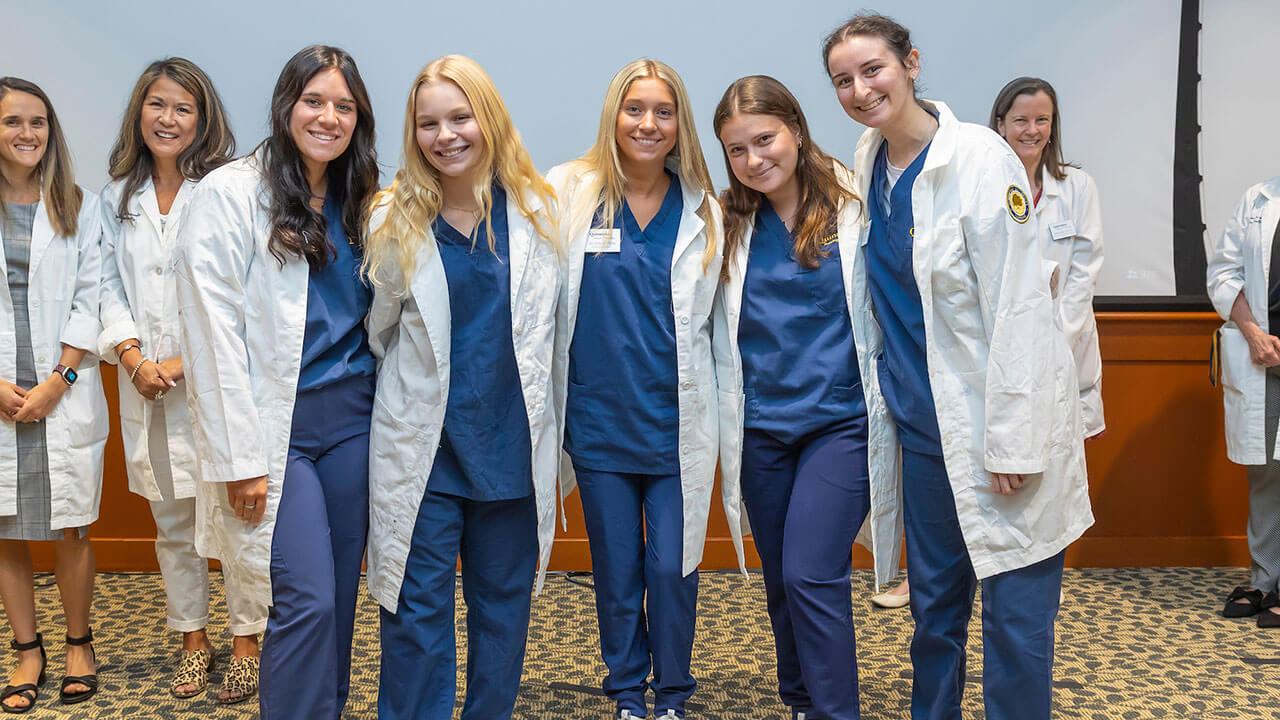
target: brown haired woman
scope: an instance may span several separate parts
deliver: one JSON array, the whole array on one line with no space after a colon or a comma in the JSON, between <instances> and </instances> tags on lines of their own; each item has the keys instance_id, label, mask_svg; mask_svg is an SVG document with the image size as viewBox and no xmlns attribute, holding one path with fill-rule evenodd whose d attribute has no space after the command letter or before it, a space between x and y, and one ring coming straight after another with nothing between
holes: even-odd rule
<instances>
[{"instance_id":1,"label":"brown haired woman","mask_svg":"<svg viewBox=\"0 0 1280 720\"><path fill-rule=\"evenodd\" d=\"M366 211L378 181L371 102L353 58L340 48L315 45L299 51L284 65L271 100L271 135L250 155L211 171L197 187L188 203L175 254L183 359L200 466L198 544L223 561L224 569L251 600L271 605L262 646L260 717L338 720L347 699L355 606L368 524L369 434L376 366L363 325L372 296L360 273ZM246 657L241 665L257 665L256 658Z\"/></svg>"},{"instance_id":2,"label":"brown haired woman","mask_svg":"<svg viewBox=\"0 0 1280 720\"><path fill-rule=\"evenodd\" d=\"M1101 360L1093 303L1094 289L1103 261L1103 242L1098 191L1093 179L1078 167L1063 160L1057 93L1046 80L1021 76L1009 82L995 98L988 126L1003 136L1025 166L1045 257L1059 266L1055 287L1062 323L1077 366L1084 437L1088 440L1101 436L1105 431L1101 391Z\"/></svg>"},{"instance_id":3,"label":"brown haired woman","mask_svg":"<svg viewBox=\"0 0 1280 720\"><path fill-rule=\"evenodd\" d=\"M849 312L853 253L857 244L862 204L852 189L849 171L817 147L796 99L779 81L767 76L748 76L731 84L715 111L714 123L731 181L723 196L726 240L721 285L715 306L713 342L721 400L721 478L728 495L739 480L761 564L776 650L779 694L796 719L853 720L860 717L855 638L849 589L852 546L869 508L868 415L858 363L859 346ZM889 458L879 456L874 471L891 471Z\"/></svg>"},{"instance_id":4,"label":"brown haired woman","mask_svg":"<svg viewBox=\"0 0 1280 720\"><path fill-rule=\"evenodd\" d=\"M871 530L876 548L896 547L900 509L905 522L911 610L916 626L910 649L913 666L912 718L942 720L961 718L967 627L978 582L983 588L984 701L988 720L1047 720L1051 713L1053 638L1065 548L1092 524L1083 451L1075 367L1051 298L1050 277L1038 241L1024 167L1005 141L985 127L959 122L944 103L919 100L914 88L922 64L906 28L883 16L860 14L832 32L823 46L823 60L839 103L851 118L867 127L855 151L856 186L868 205L855 258L852 307L856 327L866 327L862 369L870 412L869 453L901 454L901 482L891 473L882 484L872 477ZM882 401L889 412L874 411Z\"/></svg>"},{"instance_id":5,"label":"brown haired woman","mask_svg":"<svg viewBox=\"0 0 1280 720\"><path fill-rule=\"evenodd\" d=\"M209 609L208 562L196 548L196 461L180 353L176 284L169 259L178 234L178 219L197 182L209 172L229 161L235 145L223 106L209 78L198 66L181 57L152 62L141 74L128 101L121 128L110 157L111 182L103 190L103 286L99 343L103 358L118 357L120 412L130 489L149 500L157 530L156 552L166 590L168 628L182 634L182 654L168 690L178 698L194 697L205 689L216 652L206 633ZM229 624L234 640L232 670L217 699L223 703L237 702L251 697L258 683L256 668L242 659L258 656L258 634L266 627L266 606L247 598L231 574L225 575Z\"/></svg>"},{"instance_id":6,"label":"brown haired woman","mask_svg":"<svg viewBox=\"0 0 1280 720\"><path fill-rule=\"evenodd\" d=\"M95 560L86 529L98 516L103 455L110 422L94 350L98 331L100 268L100 218L98 198L75 186L68 147L49 99L39 87L23 79L0 77L0 233L3 237L3 292L10 301L0 305L0 515L0 595L14 638L10 646L18 652L19 664L0 696L5 712L25 712L34 707L45 676L45 653L35 617L32 563L28 540L54 540L56 577L66 621L66 672L60 692L63 703L76 703L92 697L98 686L90 623Z\"/></svg>"}]
</instances>

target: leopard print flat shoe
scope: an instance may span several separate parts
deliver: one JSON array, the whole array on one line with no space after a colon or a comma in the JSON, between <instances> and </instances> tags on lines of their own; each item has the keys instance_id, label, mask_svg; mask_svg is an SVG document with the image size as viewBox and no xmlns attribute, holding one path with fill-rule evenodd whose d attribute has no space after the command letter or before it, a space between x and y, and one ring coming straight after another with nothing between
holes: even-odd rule
<instances>
[{"instance_id":1,"label":"leopard print flat shoe","mask_svg":"<svg viewBox=\"0 0 1280 720\"><path fill-rule=\"evenodd\" d=\"M209 649L202 648L192 651L182 651L178 666L171 683L170 689L172 696L183 699L193 697L205 691L208 681L209 672L213 669L215 662L214 653ZM187 685L193 686L194 690L180 691L178 688Z\"/></svg>"},{"instance_id":2,"label":"leopard print flat shoe","mask_svg":"<svg viewBox=\"0 0 1280 720\"><path fill-rule=\"evenodd\" d=\"M259 658L248 656L242 657L232 656L218 696L218 704L235 704L249 699L257 695L259 684Z\"/></svg>"}]
</instances>

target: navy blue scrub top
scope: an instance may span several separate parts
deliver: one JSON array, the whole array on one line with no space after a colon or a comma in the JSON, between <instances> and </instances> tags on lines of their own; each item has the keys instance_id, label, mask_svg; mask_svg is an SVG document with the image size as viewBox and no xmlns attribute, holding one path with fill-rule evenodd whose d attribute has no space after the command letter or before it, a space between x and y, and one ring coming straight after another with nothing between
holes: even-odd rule
<instances>
[{"instance_id":1,"label":"navy blue scrub top","mask_svg":"<svg viewBox=\"0 0 1280 720\"><path fill-rule=\"evenodd\" d=\"M668 171L670 185L659 210L643 231L625 201L611 225L621 233L620 251L585 254L574 337L571 345L564 448L578 467L604 472L664 475L679 474L679 432L678 373L671 281L672 260L683 207L679 178ZM595 227L604 227L598 217Z\"/></svg>"},{"instance_id":2,"label":"navy blue scrub top","mask_svg":"<svg viewBox=\"0 0 1280 720\"><path fill-rule=\"evenodd\" d=\"M497 184L492 188L493 204L488 222L477 225L474 239L464 236L440 217L432 225L448 285L451 321L450 384L441 439L428 480L428 491L479 501L513 500L533 494L530 432L512 336L509 247L505 192ZM493 227L495 250L490 251L486 224Z\"/></svg>"},{"instance_id":3,"label":"navy blue scrub top","mask_svg":"<svg viewBox=\"0 0 1280 720\"><path fill-rule=\"evenodd\" d=\"M819 257L817 268L807 269L793 258L794 238L766 199L757 213L749 252L738 332L745 397L745 428L767 432L782 442L792 444L811 433L866 414L852 329L846 301L837 236L833 226L822 242L828 257Z\"/></svg>"},{"instance_id":4,"label":"navy blue scrub top","mask_svg":"<svg viewBox=\"0 0 1280 720\"><path fill-rule=\"evenodd\" d=\"M372 376L376 373L376 362L369 348L364 321L371 303L372 291L360 275L361 250L349 242L342 224L342 198L331 190L326 196L322 211L326 221L330 261L320 270L310 270L304 336L297 392L319 389L353 377Z\"/></svg>"},{"instance_id":5,"label":"navy blue scrub top","mask_svg":"<svg viewBox=\"0 0 1280 720\"><path fill-rule=\"evenodd\" d=\"M882 143L877 154L869 190L871 225L867 249L867 270L871 294L883 335L883 354L878 366L879 381L888 407L897 427L901 445L915 453L941 455L940 435L927 367L926 341L922 302L913 270L914 219L911 203L912 187L923 166L929 150L928 145L903 173L890 192L890 208L884 208L884 191L887 181L887 143Z\"/></svg>"}]
</instances>

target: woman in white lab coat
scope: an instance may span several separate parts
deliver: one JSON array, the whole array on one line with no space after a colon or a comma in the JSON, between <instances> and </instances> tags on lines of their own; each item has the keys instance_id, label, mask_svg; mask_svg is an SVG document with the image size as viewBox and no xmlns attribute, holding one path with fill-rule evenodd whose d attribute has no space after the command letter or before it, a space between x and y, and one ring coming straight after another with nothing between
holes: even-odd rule
<instances>
[{"instance_id":1,"label":"woman in white lab coat","mask_svg":"<svg viewBox=\"0 0 1280 720\"><path fill-rule=\"evenodd\" d=\"M371 104L353 59L340 48L311 45L290 58L277 81L271 104L271 134L252 155L215 169L201 181L189 199L175 255L183 361L198 463L196 544L201 553L221 559L226 576L249 600L271 605L261 654L261 717L338 719L346 702L355 605L368 521L368 437L375 369L364 326L371 295L359 272L366 211L378 181ZM247 682L257 658L233 658L231 669ZM247 695L257 688L237 686Z\"/></svg>"},{"instance_id":2,"label":"woman in white lab coat","mask_svg":"<svg viewBox=\"0 0 1280 720\"><path fill-rule=\"evenodd\" d=\"M182 634L182 654L168 690L177 698L193 697L205 689L215 650L205 631L209 610L208 562L195 548L195 452L188 415L182 359L178 350L179 333L176 288L170 257L182 211L198 180L230 160L235 144L222 103L209 78L197 65L183 58L169 58L151 63L140 76L126 106L121 129L110 156L111 181L103 191L103 267L101 356L117 363L121 421L131 491L148 499L157 528L156 552L166 590L168 628ZM248 600L228 575L226 589L234 656L258 656L258 635L266 626L266 606ZM217 699L233 703L248 697L237 689L224 688Z\"/></svg>"},{"instance_id":3,"label":"woman in white lab coat","mask_svg":"<svg viewBox=\"0 0 1280 720\"><path fill-rule=\"evenodd\" d=\"M49 99L39 87L19 78L0 77L0 235L3 239L0 305L0 504L0 598L14 638L10 646L18 653L18 665L0 696L6 712L26 712L34 706L45 677L45 653L35 614L30 540L54 540L56 577L66 623L66 672L60 692L63 703L77 703L91 697L98 687L90 621L95 559L86 531L99 512L103 455L109 424L96 355L100 276L100 214L97 197L75 186L68 147Z\"/></svg>"},{"instance_id":4,"label":"woman in white lab coat","mask_svg":"<svg viewBox=\"0 0 1280 720\"><path fill-rule=\"evenodd\" d=\"M851 173L816 145L797 99L775 78L757 75L741 78L729 86L716 109L713 124L722 146L731 184L721 197L725 216L725 260L715 308L713 342L721 403L720 435L722 488L739 485L760 560L776 653L779 696L796 719L853 720L860 717L856 642L849 588L852 546L869 511L870 495L869 467L892 473L897 467L887 453L868 459L868 414L886 410L865 404L855 333L848 308L864 203L853 194Z\"/></svg>"},{"instance_id":5,"label":"woman in white lab coat","mask_svg":"<svg viewBox=\"0 0 1280 720\"><path fill-rule=\"evenodd\" d=\"M547 176L557 191L561 224L567 238L567 269L557 325L557 399L565 425L564 491L571 488L576 474L590 542L602 654L609 673L603 685L620 718L646 716L646 688L654 688L656 716L684 717L685 703L697 685L689 670L696 612L697 568L702 554L718 449L717 400L710 341L710 315L720 269L721 215L698 140L687 92L675 71L659 61L640 59L616 72L606 91L596 143L583 157L553 169ZM739 548L737 493L726 493L725 503Z\"/></svg>"},{"instance_id":6,"label":"woman in white lab coat","mask_svg":"<svg viewBox=\"0 0 1280 720\"><path fill-rule=\"evenodd\" d=\"M1207 290L1215 309L1225 322L1218 334L1228 459L1246 466L1249 485L1249 516L1247 535L1251 559L1250 585L1237 587L1228 595L1223 616L1237 618L1257 615L1258 627L1280 628L1280 601L1276 592L1280 576L1280 460L1277 456L1277 429L1280 416L1280 284L1280 254L1274 250L1280 242L1280 177L1249 187L1211 252L1207 268Z\"/></svg>"},{"instance_id":7,"label":"woman in white lab coat","mask_svg":"<svg viewBox=\"0 0 1280 720\"><path fill-rule=\"evenodd\" d=\"M417 76L409 93L404 132L404 164L392 185L376 197L366 262L376 290L369 322L371 346L380 363L371 439L369 585L381 605L381 672L377 714L384 719L449 720L456 696L455 577L459 560L467 617L467 681L462 720L510 719L519 687L535 577L547 565L554 531L559 432L551 399L555 314L560 276L551 188L537 172L490 77L473 59L451 54L430 62Z\"/></svg>"},{"instance_id":8,"label":"woman in white lab coat","mask_svg":"<svg viewBox=\"0 0 1280 720\"><path fill-rule=\"evenodd\" d=\"M1103 239L1097 186L1086 172L1064 160L1057 94L1047 80L1022 76L1009 82L998 94L991 111L989 127L1003 136L1024 164L1044 255L1058 267L1054 288L1064 330L1076 361L1084 435L1087 441L1105 432L1101 391L1101 359L1093 305L1094 290L1103 261Z\"/></svg>"},{"instance_id":9,"label":"woman in white lab coat","mask_svg":"<svg viewBox=\"0 0 1280 720\"><path fill-rule=\"evenodd\" d=\"M868 205L855 264L853 307L856 337L868 344L861 354L863 378L875 373L880 385L866 385L868 404L883 397L889 417L871 416L870 445L902 449L902 483L872 488L871 526L878 547L890 547L899 530L896 502L904 509L912 612L917 626L910 650L914 667L913 718L960 718L965 633L977 581L983 582L984 701L990 720L1044 720L1050 716L1052 642L1065 548L1092 523L1084 465L1075 366L1059 325L1022 165L1005 142L987 128L959 122L944 104L917 100L914 87L921 61L906 28L884 16L858 15L828 35L822 54L840 104L853 119L870 128L859 140L853 166L858 194Z\"/></svg>"}]
</instances>

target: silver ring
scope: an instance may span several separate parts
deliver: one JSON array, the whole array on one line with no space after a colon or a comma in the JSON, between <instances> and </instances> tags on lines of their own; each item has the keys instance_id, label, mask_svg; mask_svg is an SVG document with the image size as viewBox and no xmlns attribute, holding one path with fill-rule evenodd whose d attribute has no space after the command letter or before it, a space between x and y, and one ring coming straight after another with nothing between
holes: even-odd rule
<instances>
[{"instance_id":1,"label":"silver ring","mask_svg":"<svg viewBox=\"0 0 1280 720\"><path fill-rule=\"evenodd\" d=\"M254 509L256 508L256 504L251 505L247 504L243 506L247 509Z\"/></svg>"},{"instance_id":2,"label":"silver ring","mask_svg":"<svg viewBox=\"0 0 1280 720\"><path fill-rule=\"evenodd\" d=\"M158 400L162 399L165 394L165 390L164 392L163 390L158 392L157 393L153 399Z\"/></svg>"}]
</instances>

